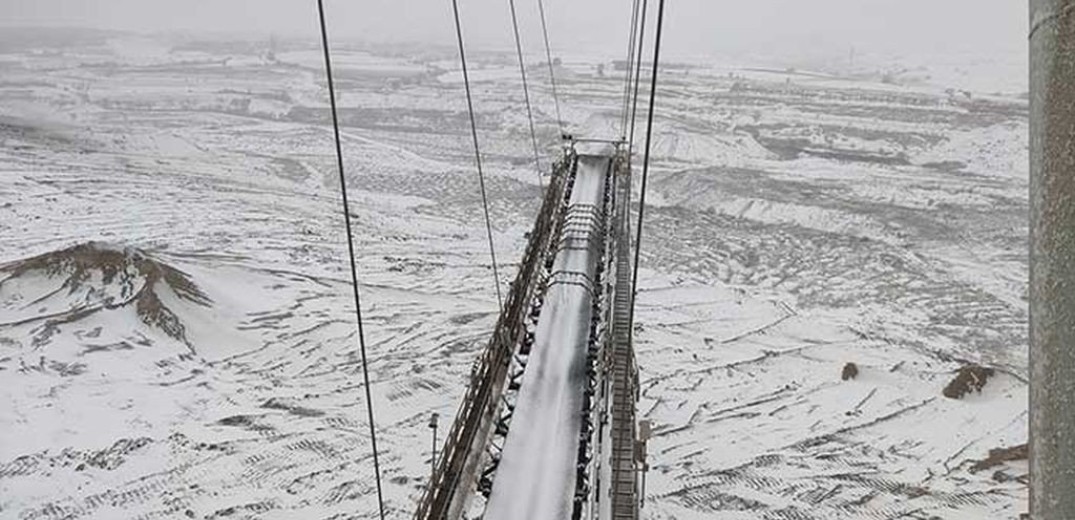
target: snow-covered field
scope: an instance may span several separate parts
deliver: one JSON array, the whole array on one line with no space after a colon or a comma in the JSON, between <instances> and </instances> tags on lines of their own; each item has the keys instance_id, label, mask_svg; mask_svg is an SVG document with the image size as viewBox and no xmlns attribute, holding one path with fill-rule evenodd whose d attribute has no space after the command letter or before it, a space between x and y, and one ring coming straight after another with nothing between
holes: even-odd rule
<instances>
[{"instance_id":1,"label":"snow-covered field","mask_svg":"<svg viewBox=\"0 0 1075 520\"><path fill-rule=\"evenodd\" d=\"M374 518L377 504L324 79L314 41L284 43L270 55L267 42L182 41L71 31L4 39L0 51L0 411L0 518ZM653 421L644 512L649 519L1016 519L1026 508L1026 457L990 451L1026 443L1026 262L1027 110L1025 98L949 90L945 85L898 86L818 75L697 65L663 74L655 130L655 167L644 238L636 343L643 382L639 416ZM471 366L495 321L496 303L461 89L450 49L396 52L342 46L336 50L346 167L352 199L386 506L391 519L409 517L429 470L431 412L452 418ZM512 274L540 200L519 84L509 56L474 53L475 94L503 282ZM575 63L560 78L564 118L577 135L611 137L618 123L622 77ZM532 73L544 168L552 161L558 133L543 67L535 62ZM974 363L993 370L984 388L956 400L941 393L962 368Z\"/></svg>"}]
</instances>

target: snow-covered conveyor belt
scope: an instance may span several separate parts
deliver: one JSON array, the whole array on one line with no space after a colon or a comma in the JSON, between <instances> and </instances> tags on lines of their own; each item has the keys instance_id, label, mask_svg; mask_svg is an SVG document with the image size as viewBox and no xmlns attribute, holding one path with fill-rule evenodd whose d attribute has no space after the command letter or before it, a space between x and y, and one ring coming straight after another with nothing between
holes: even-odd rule
<instances>
[{"instance_id":1,"label":"snow-covered conveyor belt","mask_svg":"<svg viewBox=\"0 0 1075 520\"><path fill-rule=\"evenodd\" d=\"M581 156L564 219L562 233L511 423L484 516L485 520L563 520L571 517L574 506L582 429L586 405L588 349L590 345L596 279L603 256L606 185L610 169L610 157Z\"/></svg>"}]
</instances>

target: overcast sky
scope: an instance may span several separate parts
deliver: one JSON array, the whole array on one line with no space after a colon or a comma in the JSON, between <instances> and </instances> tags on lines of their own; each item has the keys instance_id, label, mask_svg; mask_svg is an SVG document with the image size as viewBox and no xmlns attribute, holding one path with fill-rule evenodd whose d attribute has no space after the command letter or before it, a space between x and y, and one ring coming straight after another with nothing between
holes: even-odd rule
<instances>
[{"instance_id":1,"label":"overcast sky","mask_svg":"<svg viewBox=\"0 0 1075 520\"><path fill-rule=\"evenodd\" d=\"M858 52L948 53L975 50L1021 53L1026 47L1027 4L1022 0L666 0L666 47L670 54L738 53L748 49L771 53L817 50L846 53L853 45ZM0 0L0 25L60 25L152 31L203 31L316 36L316 0ZM454 45L450 0L325 0L333 37L382 41L421 41ZM612 52L625 48L631 0L545 0L554 48ZM504 47L512 44L507 0L459 0L469 46ZM537 0L516 0L527 51L540 52L540 27L537 16Z\"/></svg>"}]
</instances>

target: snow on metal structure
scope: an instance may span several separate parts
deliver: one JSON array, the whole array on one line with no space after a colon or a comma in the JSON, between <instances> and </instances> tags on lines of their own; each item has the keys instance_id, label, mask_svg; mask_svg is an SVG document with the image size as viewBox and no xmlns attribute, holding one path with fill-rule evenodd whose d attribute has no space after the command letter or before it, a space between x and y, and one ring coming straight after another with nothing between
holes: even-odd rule
<instances>
[{"instance_id":1,"label":"snow on metal structure","mask_svg":"<svg viewBox=\"0 0 1075 520\"><path fill-rule=\"evenodd\" d=\"M431 481L416 512L415 519L452 519L479 514L488 519L637 518L635 402L637 379L626 316L630 292L630 231L629 218L630 170L621 148L609 143L579 144L580 155L573 149L558 163L519 273L486 352L476 363L463 404L449 433Z\"/></svg>"},{"instance_id":2,"label":"snow on metal structure","mask_svg":"<svg viewBox=\"0 0 1075 520\"><path fill-rule=\"evenodd\" d=\"M485 516L488 520L562 519L572 517L578 486L581 446L586 436L583 425L588 400L588 365L597 277L603 258L606 185L610 169L610 158L597 156L579 157L578 169L564 220L565 225L554 263L526 370Z\"/></svg>"},{"instance_id":3,"label":"snow on metal structure","mask_svg":"<svg viewBox=\"0 0 1075 520\"><path fill-rule=\"evenodd\" d=\"M561 208L564 191L574 163L573 154L567 154L555 168L540 211L530 234L528 246L489 343L473 367L467 389L455 419L447 433L444 446L429 484L425 490L415 513L415 519L458 518L474 494L478 472L493 432L493 427L502 405L502 397L512 354L525 339L527 313L540 285L538 281L553 233L556 212Z\"/></svg>"},{"instance_id":4,"label":"snow on metal structure","mask_svg":"<svg viewBox=\"0 0 1075 520\"><path fill-rule=\"evenodd\" d=\"M637 518L634 410L636 381L626 317L630 291L630 227L629 223L630 169L621 148L608 143L578 145L581 155L572 147L558 163L519 272L485 353L475 364L470 383L427 488L415 514L416 519L457 519L466 514L491 519Z\"/></svg>"}]
</instances>

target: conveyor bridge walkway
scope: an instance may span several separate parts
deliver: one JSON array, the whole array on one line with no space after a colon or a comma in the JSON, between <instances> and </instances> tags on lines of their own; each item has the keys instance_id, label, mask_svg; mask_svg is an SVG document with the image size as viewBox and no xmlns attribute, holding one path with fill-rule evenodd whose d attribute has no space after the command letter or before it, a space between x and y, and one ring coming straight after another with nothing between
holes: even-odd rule
<instances>
[{"instance_id":1,"label":"conveyor bridge walkway","mask_svg":"<svg viewBox=\"0 0 1075 520\"><path fill-rule=\"evenodd\" d=\"M624 148L607 146L600 154L581 154L570 148L556 163L520 265L490 340L473 366L463 399L414 516L418 520L452 520L481 517L490 520L638 519L639 513L639 472L644 466L644 451L635 417L638 381L630 330L631 283L630 168Z\"/></svg>"}]
</instances>

